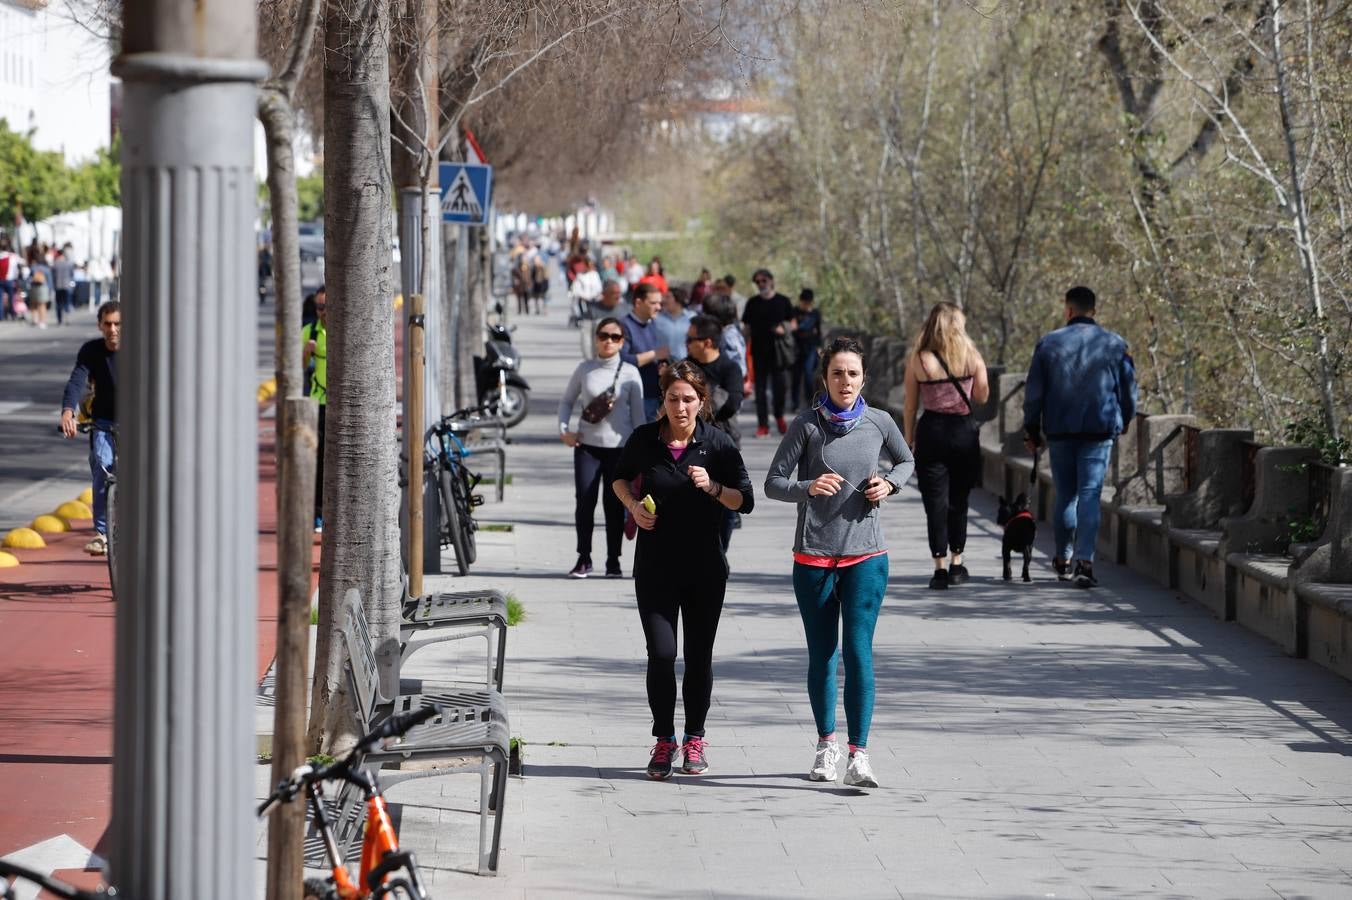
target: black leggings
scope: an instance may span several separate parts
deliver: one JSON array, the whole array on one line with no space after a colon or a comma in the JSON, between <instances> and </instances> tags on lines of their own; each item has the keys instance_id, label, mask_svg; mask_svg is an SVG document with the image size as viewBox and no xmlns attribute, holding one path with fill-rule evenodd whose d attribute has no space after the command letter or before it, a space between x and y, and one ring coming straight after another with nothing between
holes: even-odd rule
<instances>
[{"instance_id":1,"label":"black leggings","mask_svg":"<svg viewBox=\"0 0 1352 900\"><path fill-rule=\"evenodd\" d=\"M674 720L676 697L675 661L677 653L677 619L681 617L684 631L684 675L682 686L685 716L685 734L703 737L712 689L712 652L724 598L726 579L694 573L682 577L668 570L657 574L636 574L636 594L648 652L646 683L648 699L653 718L653 737L668 737L676 734Z\"/></svg>"},{"instance_id":2,"label":"black leggings","mask_svg":"<svg viewBox=\"0 0 1352 900\"><path fill-rule=\"evenodd\" d=\"M775 359L772 354L764 358L753 356L754 380L754 395L758 426L768 426L768 417L770 405L767 401L767 388L773 391L773 412L776 419L782 418L784 413L788 378L785 370L775 365Z\"/></svg>"},{"instance_id":3,"label":"black leggings","mask_svg":"<svg viewBox=\"0 0 1352 900\"><path fill-rule=\"evenodd\" d=\"M326 404L320 403L318 407L317 428L317 458L315 478L314 505L314 516L316 520L321 520L323 513L323 490L324 454L326 427Z\"/></svg>"},{"instance_id":4,"label":"black leggings","mask_svg":"<svg viewBox=\"0 0 1352 900\"><path fill-rule=\"evenodd\" d=\"M915 441L916 471L927 519L928 539L932 556L938 558L964 552L967 534L968 496L978 479L980 463L978 431L970 416L926 412L918 422Z\"/></svg>"},{"instance_id":5,"label":"black leggings","mask_svg":"<svg viewBox=\"0 0 1352 900\"><path fill-rule=\"evenodd\" d=\"M601 495L606 531L607 561L619 561L623 540L625 509L611 487L615 475L614 470L622 448L607 448L580 444L574 448L577 548L578 555L590 562L591 556L595 509L598 491Z\"/></svg>"}]
</instances>

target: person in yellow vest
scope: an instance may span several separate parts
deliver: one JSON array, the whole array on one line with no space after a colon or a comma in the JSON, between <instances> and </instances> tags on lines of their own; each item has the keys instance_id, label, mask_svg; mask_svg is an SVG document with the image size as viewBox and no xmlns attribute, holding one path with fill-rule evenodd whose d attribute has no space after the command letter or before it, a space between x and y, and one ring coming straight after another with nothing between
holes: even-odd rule
<instances>
[{"instance_id":1,"label":"person in yellow vest","mask_svg":"<svg viewBox=\"0 0 1352 900\"><path fill-rule=\"evenodd\" d=\"M309 395L318 403L318 420L317 424L318 454L316 469L314 502L315 532L322 532L323 469L324 455L327 371L326 296L325 290L322 286L314 293L314 307L317 320L302 327L303 350L302 355L302 367L309 375Z\"/></svg>"}]
</instances>

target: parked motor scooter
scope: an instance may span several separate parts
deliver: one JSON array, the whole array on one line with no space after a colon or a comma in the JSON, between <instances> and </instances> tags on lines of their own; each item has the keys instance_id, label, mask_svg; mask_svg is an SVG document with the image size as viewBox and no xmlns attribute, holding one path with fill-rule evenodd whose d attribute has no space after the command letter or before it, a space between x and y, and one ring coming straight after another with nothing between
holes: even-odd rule
<instances>
[{"instance_id":1,"label":"parked motor scooter","mask_svg":"<svg viewBox=\"0 0 1352 900\"><path fill-rule=\"evenodd\" d=\"M529 383L519 374L520 354L511 342L510 329L500 324L488 325L489 338L485 343L485 355L474 357L476 390L480 403L493 407L509 428L524 420L528 411Z\"/></svg>"}]
</instances>

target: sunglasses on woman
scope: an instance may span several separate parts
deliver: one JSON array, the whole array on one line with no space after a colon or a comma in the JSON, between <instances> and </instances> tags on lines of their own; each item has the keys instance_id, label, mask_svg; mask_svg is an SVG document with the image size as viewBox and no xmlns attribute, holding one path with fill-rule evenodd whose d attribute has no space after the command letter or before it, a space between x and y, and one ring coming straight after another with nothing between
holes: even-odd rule
<instances>
[{"instance_id":1,"label":"sunglasses on woman","mask_svg":"<svg viewBox=\"0 0 1352 900\"><path fill-rule=\"evenodd\" d=\"M624 338L623 333L617 333L605 332L603 333L597 333L596 337L598 340L610 342L622 342Z\"/></svg>"}]
</instances>

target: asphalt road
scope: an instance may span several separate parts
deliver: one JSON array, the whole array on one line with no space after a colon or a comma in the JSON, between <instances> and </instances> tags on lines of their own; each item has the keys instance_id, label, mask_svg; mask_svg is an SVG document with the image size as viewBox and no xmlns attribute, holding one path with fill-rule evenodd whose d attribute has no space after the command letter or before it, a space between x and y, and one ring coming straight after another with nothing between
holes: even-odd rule
<instances>
[{"instance_id":1,"label":"asphalt road","mask_svg":"<svg viewBox=\"0 0 1352 900\"><path fill-rule=\"evenodd\" d=\"M0 321L0 535L14 527L29 524L36 515L52 511L57 505L78 495L89 483L87 439L82 436L67 441L57 433L62 393L81 343L99 337L94 312L80 309L67 324L40 330L22 322ZM272 367L274 307L270 299L259 309L258 362L260 381L270 376ZM252 311L245 305L241 313Z\"/></svg>"}]
</instances>

